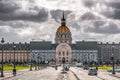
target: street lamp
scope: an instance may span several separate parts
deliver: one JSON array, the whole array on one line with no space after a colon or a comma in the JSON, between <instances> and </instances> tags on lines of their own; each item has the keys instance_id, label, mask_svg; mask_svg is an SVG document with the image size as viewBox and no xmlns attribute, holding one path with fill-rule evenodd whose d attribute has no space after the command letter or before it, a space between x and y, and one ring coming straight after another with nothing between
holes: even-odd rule
<instances>
[{"instance_id":1,"label":"street lamp","mask_svg":"<svg viewBox=\"0 0 120 80\"><path fill-rule=\"evenodd\" d=\"M114 57L113 53L111 58L112 62L112 68L113 66L112 74L115 74L115 65L114 61Z\"/></svg>"},{"instance_id":2,"label":"street lamp","mask_svg":"<svg viewBox=\"0 0 120 80\"><path fill-rule=\"evenodd\" d=\"M32 58L30 62L31 63L30 66L30 71L32 71Z\"/></svg>"},{"instance_id":3,"label":"street lamp","mask_svg":"<svg viewBox=\"0 0 120 80\"><path fill-rule=\"evenodd\" d=\"M95 65L96 63L96 68L98 71L98 62L96 60Z\"/></svg>"},{"instance_id":4,"label":"street lamp","mask_svg":"<svg viewBox=\"0 0 120 80\"><path fill-rule=\"evenodd\" d=\"M2 61L1 72L1 77L4 77L3 70L4 70L3 67L3 43L5 42L3 37L1 41L2 45Z\"/></svg>"},{"instance_id":5,"label":"street lamp","mask_svg":"<svg viewBox=\"0 0 120 80\"><path fill-rule=\"evenodd\" d=\"M38 54L38 69L40 69L40 58L41 60L40 54Z\"/></svg>"},{"instance_id":6,"label":"street lamp","mask_svg":"<svg viewBox=\"0 0 120 80\"><path fill-rule=\"evenodd\" d=\"M16 46L14 44L13 48L14 52L14 64L13 71L13 75L16 76L16 70L15 59L15 50Z\"/></svg>"},{"instance_id":7,"label":"street lamp","mask_svg":"<svg viewBox=\"0 0 120 80\"><path fill-rule=\"evenodd\" d=\"M37 70L36 60L34 60L35 70Z\"/></svg>"},{"instance_id":8,"label":"street lamp","mask_svg":"<svg viewBox=\"0 0 120 80\"><path fill-rule=\"evenodd\" d=\"M115 74L115 68L114 55L114 47L116 46L112 46L112 56L111 57L113 70L112 69L112 74Z\"/></svg>"}]
</instances>

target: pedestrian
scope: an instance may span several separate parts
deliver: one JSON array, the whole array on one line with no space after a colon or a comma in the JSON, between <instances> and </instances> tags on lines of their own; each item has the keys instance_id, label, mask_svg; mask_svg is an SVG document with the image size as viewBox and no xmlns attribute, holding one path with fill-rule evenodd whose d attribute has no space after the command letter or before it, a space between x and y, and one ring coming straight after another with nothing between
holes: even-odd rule
<instances>
[{"instance_id":1,"label":"pedestrian","mask_svg":"<svg viewBox=\"0 0 120 80\"><path fill-rule=\"evenodd\" d=\"M55 67L55 70L57 70L57 64Z\"/></svg>"},{"instance_id":2,"label":"pedestrian","mask_svg":"<svg viewBox=\"0 0 120 80\"><path fill-rule=\"evenodd\" d=\"M13 75L16 76L16 69L13 69Z\"/></svg>"},{"instance_id":3,"label":"pedestrian","mask_svg":"<svg viewBox=\"0 0 120 80\"><path fill-rule=\"evenodd\" d=\"M1 71L1 66L0 68L0 73Z\"/></svg>"}]
</instances>

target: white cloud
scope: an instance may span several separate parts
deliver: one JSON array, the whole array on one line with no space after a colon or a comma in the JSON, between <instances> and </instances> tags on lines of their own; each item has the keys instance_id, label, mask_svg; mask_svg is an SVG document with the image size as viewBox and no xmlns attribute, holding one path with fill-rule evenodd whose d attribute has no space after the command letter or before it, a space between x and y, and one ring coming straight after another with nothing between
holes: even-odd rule
<instances>
[{"instance_id":1,"label":"white cloud","mask_svg":"<svg viewBox=\"0 0 120 80\"><path fill-rule=\"evenodd\" d=\"M60 21L59 17L55 16L56 15L51 15L51 11L53 11L60 10L60 11L64 10L65 12L69 11L71 13L64 13L67 14L67 25L70 29L72 33L73 40L74 42L77 40L83 40L83 39L87 40L91 39L92 40L103 41L107 42L107 41L111 42L112 41L116 41L116 42L120 41L119 35L120 36L119 32L120 26L120 21L119 19L115 20L114 18L119 17L119 15L115 15L115 14L119 14L119 12L116 13L115 11L119 9L119 4L117 4L118 6L116 6L116 2L115 0L2 0L3 2L5 7L0 7L0 15L3 14L0 17L0 29L4 34L1 35L4 36L9 40L7 41L29 41L33 39L40 40L49 40L54 42L55 34L57 29L60 25L59 21ZM117 0L117 3L119 3L120 0ZM62 14L61 13L57 15L59 16ZM6 9L7 11L7 12L5 11ZM114 28L111 27L115 26L114 27ZM5 16L4 18L2 17ZM54 20L57 19L56 21ZM101 23L103 22L104 24ZM22 19L21 17L22 15ZM112 36L112 40L111 38Z\"/></svg>"}]
</instances>

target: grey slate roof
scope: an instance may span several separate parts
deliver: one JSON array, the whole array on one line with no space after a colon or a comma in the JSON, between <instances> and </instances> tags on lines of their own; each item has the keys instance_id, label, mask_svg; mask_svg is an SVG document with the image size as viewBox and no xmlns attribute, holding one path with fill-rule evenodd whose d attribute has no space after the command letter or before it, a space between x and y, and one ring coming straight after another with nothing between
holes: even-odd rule
<instances>
[{"instance_id":1,"label":"grey slate roof","mask_svg":"<svg viewBox=\"0 0 120 80\"><path fill-rule=\"evenodd\" d=\"M15 50L30 50L30 44L28 43L7 43L3 44L4 51L5 50L13 50L14 49L13 46L16 46ZM0 50L2 50L2 44L0 44Z\"/></svg>"},{"instance_id":2,"label":"grey slate roof","mask_svg":"<svg viewBox=\"0 0 120 80\"><path fill-rule=\"evenodd\" d=\"M75 47L76 50L97 50L98 48L97 42L95 41L78 41L80 42L76 42Z\"/></svg>"},{"instance_id":3,"label":"grey slate roof","mask_svg":"<svg viewBox=\"0 0 120 80\"><path fill-rule=\"evenodd\" d=\"M4 50L13 50L13 46L16 46L16 49L19 50L27 50L25 49L30 50L55 50L58 44L52 44L51 41L32 41L29 43L7 43L2 46L4 46ZM76 42L75 44L68 44L71 46L72 50L97 50L98 49L98 45L97 42L93 41L78 41L80 42ZM2 50L1 43L0 45L0 50Z\"/></svg>"},{"instance_id":4,"label":"grey slate roof","mask_svg":"<svg viewBox=\"0 0 120 80\"><path fill-rule=\"evenodd\" d=\"M31 41L30 44L30 49L33 50L52 50L52 43L49 41Z\"/></svg>"}]
</instances>

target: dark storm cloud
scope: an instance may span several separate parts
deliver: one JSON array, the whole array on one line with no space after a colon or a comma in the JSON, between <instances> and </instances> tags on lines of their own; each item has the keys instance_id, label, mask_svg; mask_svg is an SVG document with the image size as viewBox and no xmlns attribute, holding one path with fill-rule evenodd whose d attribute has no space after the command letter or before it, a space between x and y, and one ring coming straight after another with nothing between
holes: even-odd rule
<instances>
[{"instance_id":1,"label":"dark storm cloud","mask_svg":"<svg viewBox=\"0 0 120 80\"><path fill-rule=\"evenodd\" d=\"M45 9L43 8L38 10L40 11L36 14L28 12L23 12L19 14L20 13L11 13L1 14L0 12L0 20L5 21L17 20L21 20L34 21L41 22L42 21L46 21L48 17L48 11Z\"/></svg>"},{"instance_id":2,"label":"dark storm cloud","mask_svg":"<svg viewBox=\"0 0 120 80\"><path fill-rule=\"evenodd\" d=\"M120 19L120 14L119 16L120 12L120 1L116 0L106 1L108 0L100 0L102 1L94 0L82 0L83 3L85 7L89 8L90 10L92 6L93 7L97 9L96 5L97 6L96 4L99 3L100 7L102 8L103 4L104 5L108 8L104 11L101 11L101 13L99 13L109 18L116 19ZM113 9L112 11L110 10Z\"/></svg>"},{"instance_id":3,"label":"dark storm cloud","mask_svg":"<svg viewBox=\"0 0 120 80\"><path fill-rule=\"evenodd\" d=\"M112 1L108 3L106 3L107 7L114 9L111 11L112 10L108 10L104 12L102 12L103 14L104 15L109 18L118 19L120 19L120 1Z\"/></svg>"},{"instance_id":4,"label":"dark storm cloud","mask_svg":"<svg viewBox=\"0 0 120 80\"><path fill-rule=\"evenodd\" d=\"M0 1L0 13L4 13L2 14L14 12L16 10L20 8L16 3L7 3Z\"/></svg>"},{"instance_id":5,"label":"dark storm cloud","mask_svg":"<svg viewBox=\"0 0 120 80\"><path fill-rule=\"evenodd\" d=\"M9 1L0 1L0 20L5 21L20 20L35 21L39 22L44 21L46 21L48 17L48 10L44 8L40 8L36 6L34 6L26 8L26 11L21 9L22 7L21 8L20 4L16 3L18 1L15 2L14 0L14 2L11 0L11 2Z\"/></svg>"},{"instance_id":6,"label":"dark storm cloud","mask_svg":"<svg viewBox=\"0 0 120 80\"><path fill-rule=\"evenodd\" d=\"M91 7L95 5L95 2L92 0L82 0L83 4L87 7Z\"/></svg>"},{"instance_id":7,"label":"dark storm cloud","mask_svg":"<svg viewBox=\"0 0 120 80\"><path fill-rule=\"evenodd\" d=\"M101 12L101 14L102 14L108 18L115 19L120 19L120 9L114 9L111 11L108 10L108 11Z\"/></svg>"},{"instance_id":8,"label":"dark storm cloud","mask_svg":"<svg viewBox=\"0 0 120 80\"><path fill-rule=\"evenodd\" d=\"M63 10L51 10L50 12L53 19L55 19L56 22L59 22L62 17L63 11ZM68 15L69 14L71 13L71 11L67 10L65 12L64 10L65 17L66 19Z\"/></svg>"},{"instance_id":9,"label":"dark storm cloud","mask_svg":"<svg viewBox=\"0 0 120 80\"><path fill-rule=\"evenodd\" d=\"M116 34L120 33L120 30L119 25L118 25L115 23L111 21L108 22L104 21L95 21L91 26L93 27L89 27L85 29L85 31L94 33L105 34Z\"/></svg>"},{"instance_id":10,"label":"dark storm cloud","mask_svg":"<svg viewBox=\"0 0 120 80\"><path fill-rule=\"evenodd\" d=\"M116 9L120 9L120 1L118 2L119 1L115 2L117 1L114 1L107 3L107 5Z\"/></svg>"},{"instance_id":11,"label":"dark storm cloud","mask_svg":"<svg viewBox=\"0 0 120 80\"><path fill-rule=\"evenodd\" d=\"M81 20L94 20L99 19L101 18L97 16L91 12L87 12L85 13L81 16Z\"/></svg>"},{"instance_id":12,"label":"dark storm cloud","mask_svg":"<svg viewBox=\"0 0 120 80\"><path fill-rule=\"evenodd\" d=\"M109 18L116 19L120 19L120 10L116 9L117 10L113 10L113 12L109 11L103 12L102 14Z\"/></svg>"}]
</instances>

